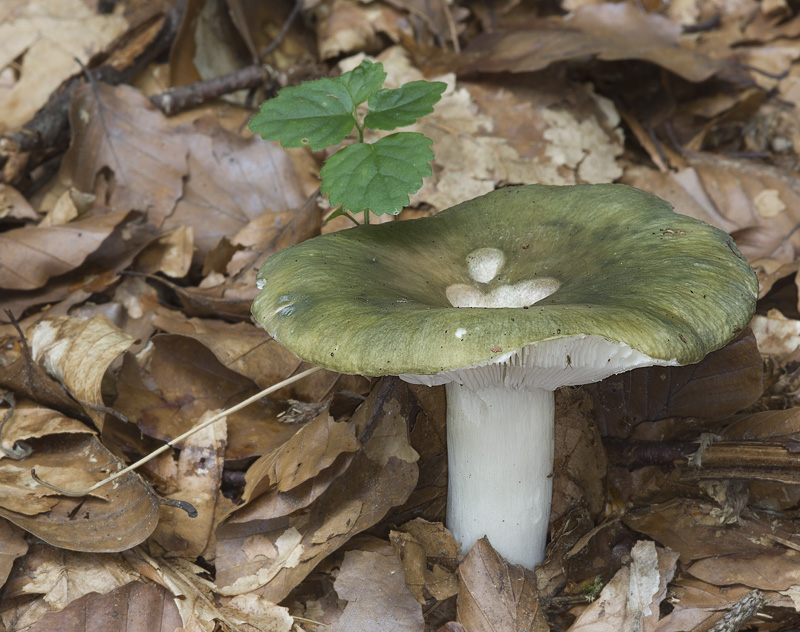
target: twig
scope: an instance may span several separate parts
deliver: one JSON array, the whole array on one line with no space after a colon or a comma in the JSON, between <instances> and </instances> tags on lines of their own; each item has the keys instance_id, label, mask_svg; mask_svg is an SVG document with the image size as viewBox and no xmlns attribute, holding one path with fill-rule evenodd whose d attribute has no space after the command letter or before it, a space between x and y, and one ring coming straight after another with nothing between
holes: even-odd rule
<instances>
[{"instance_id":1,"label":"twig","mask_svg":"<svg viewBox=\"0 0 800 632\"><path fill-rule=\"evenodd\" d=\"M151 102L165 114L169 116L239 90L256 88L266 83L273 81L273 73L269 67L261 65L250 65L235 71L229 74L171 89L151 97Z\"/></svg>"},{"instance_id":2,"label":"twig","mask_svg":"<svg viewBox=\"0 0 800 632\"><path fill-rule=\"evenodd\" d=\"M731 609L723 617L709 632L738 632L758 611L765 604L765 599L762 593L757 590L753 590L738 600Z\"/></svg>"},{"instance_id":3,"label":"twig","mask_svg":"<svg viewBox=\"0 0 800 632\"><path fill-rule=\"evenodd\" d=\"M31 470L31 475L34 480L45 487L66 496L75 497L84 496L138 468L163 452L192 435L231 414L253 403L263 397L319 371L321 367L314 367L267 388L234 406L215 415L172 440L167 442L161 447L134 463L86 489L77 491L66 490L46 482L36 475L35 470Z\"/></svg>"}]
</instances>

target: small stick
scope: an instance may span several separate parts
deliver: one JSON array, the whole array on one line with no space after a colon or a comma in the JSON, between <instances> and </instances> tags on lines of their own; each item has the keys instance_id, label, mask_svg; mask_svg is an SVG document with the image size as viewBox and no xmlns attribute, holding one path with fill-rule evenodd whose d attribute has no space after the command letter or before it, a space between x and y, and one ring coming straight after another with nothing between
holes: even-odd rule
<instances>
[{"instance_id":1,"label":"small stick","mask_svg":"<svg viewBox=\"0 0 800 632\"><path fill-rule=\"evenodd\" d=\"M32 468L31 476L39 484L47 488L69 497L79 497L84 496L134 470L181 441L227 416L253 403L259 399L282 388L302 379L320 370L321 367L314 367L265 389L234 406L217 414L205 421L195 426L183 434L165 444L136 462L86 489L77 491L66 490L42 480Z\"/></svg>"}]
</instances>

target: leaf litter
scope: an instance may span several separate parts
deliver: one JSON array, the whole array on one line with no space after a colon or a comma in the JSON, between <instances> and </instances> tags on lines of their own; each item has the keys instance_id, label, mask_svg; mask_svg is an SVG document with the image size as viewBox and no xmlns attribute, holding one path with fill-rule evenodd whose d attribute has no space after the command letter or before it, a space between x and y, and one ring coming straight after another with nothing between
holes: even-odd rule
<instances>
[{"instance_id":1,"label":"leaf litter","mask_svg":"<svg viewBox=\"0 0 800 632\"><path fill-rule=\"evenodd\" d=\"M800 623L797 528L798 362L800 331L797 189L800 21L792 5L780 2L609 3L569 0L548 7L509 1L488 12L481 4L327 0L302 6L303 16L276 39L295 5L288 0L259 7L227 2L188 3L179 37L167 30L172 3L120 2L107 12L70 0L42 3L12 2L0 15L0 135L0 303L12 313L0 313L0 486L0 575L5 580L0 615L5 629L293 630L706 630L713 629L789 630ZM447 89L431 116L407 128L434 139L434 172L398 219L427 215L505 184L623 181L661 195L683 212L730 231L759 275L761 294L753 329L694 367L644 369L558 394L556 462L549 556L535 572L507 565L486 540L463 552L443 525L447 485L444 400L441 390L320 371L174 446L165 442L235 402L308 367L250 323L257 267L269 254L319 233L345 227L341 218L322 226L327 204L314 191L324 156L252 139L243 130L256 102L240 90L232 101L199 99L196 108L169 119L150 101L153 91L232 71L275 41L267 58L276 88L349 70L366 56L384 63L389 88L420 79L446 81ZM154 61L129 82L83 79L76 57L91 70L106 56L123 68L145 14L174 41L169 62ZM20 145L16 135L31 118L56 119L47 100L71 80L69 123L59 145ZM86 488L158 447L168 448L152 463L80 498L64 495L30 477L69 491ZM228 26L218 31L202 21L210 15ZM189 514L171 501L190 502L198 517Z\"/></svg>"}]
</instances>

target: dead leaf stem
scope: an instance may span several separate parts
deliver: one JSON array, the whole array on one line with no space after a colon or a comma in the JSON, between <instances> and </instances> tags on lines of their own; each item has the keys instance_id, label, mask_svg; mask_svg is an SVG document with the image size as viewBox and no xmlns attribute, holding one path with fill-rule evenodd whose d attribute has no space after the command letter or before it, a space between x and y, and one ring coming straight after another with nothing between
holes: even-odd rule
<instances>
[{"instance_id":1,"label":"dead leaf stem","mask_svg":"<svg viewBox=\"0 0 800 632\"><path fill-rule=\"evenodd\" d=\"M199 431L235 412L240 410L266 396L308 376L320 370L320 367L314 367L286 379L263 390L238 404L215 415L172 440L167 442L162 446L136 462L88 488L76 491L67 490L51 484L43 480L36 474L35 470L31 470L31 476L38 483L47 488L69 497L80 497L88 494L132 471L151 460L158 455Z\"/></svg>"}]
</instances>

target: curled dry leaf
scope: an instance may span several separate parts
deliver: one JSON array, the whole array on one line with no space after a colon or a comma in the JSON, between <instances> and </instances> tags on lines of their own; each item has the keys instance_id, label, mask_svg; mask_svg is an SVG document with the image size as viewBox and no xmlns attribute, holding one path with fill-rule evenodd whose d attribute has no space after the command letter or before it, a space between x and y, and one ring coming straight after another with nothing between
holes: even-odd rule
<instances>
[{"instance_id":1,"label":"curled dry leaf","mask_svg":"<svg viewBox=\"0 0 800 632\"><path fill-rule=\"evenodd\" d=\"M76 400L82 404L88 416L94 421L98 428L102 430L105 413L101 384L106 371L113 361L133 344L134 339L111 323L106 316L99 315L88 319L65 317L40 321L28 334L29 342L34 359L42 364L48 372L60 382Z\"/></svg>"},{"instance_id":2,"label":"curled dry leaf","mask_svg":"<svg viewBox=\"0 0 800 632\"><path fill-rule=\"evenodd\" d=\"M355 434L354 422L336 422L330 414L327 406L313 420L299 428L284 444L260 458L249 468L245 476L246 484L242 499L246 503L273 488L279 493L289 491L317 476L323 470L331 466L340 455L355 452L360 446Z\"/></svg>"},{"instance_id":3,"label":"curled dry leaf","mask_svg":"<svg viewBox=\"0 0 800 632\"><path fill-rule=\"evenodd\" d=\"M538 601L536 586L536 577L533 571L518 565L509 565L492 547L485 536L476 542L459 568L458 622L471 632L549 632L550 628Z\"/></svg>"},{"instance_id":4,"label":"curled dry leaf","mask_svg":"<svg viewBox=\"0 0 800 632\"><path fill-rule=\"evenodd\" d=\"M553 63L593 55L603 60L637 59L650 62L668 70L690 81L704 81L726 66L725 62L711 58L679 45L680 26L671 20L656 13L642 12L629 3L602 3L583 6L568 16L558 19L541 19L534 22L533 26L486 32L473 39L459 58L458 74L470 74L478 72L530 72L540 70Z\"/></svg>"},{"instance_id":5,"label":"curled dry leaf","mask_svg":"<svg viewBox=\"0 0 800 632\"><path fill-rule=\"evenodd\" d=\"M114 552L128 549L145 540L155 529L159 516L159 501L145 482L134 473L129 473L86 497L59 497L55 492L35 483L29 473L33 469L47 482L68 489L81 488L94 484L125 466L94 437L56 435L36 444L33 453L24 460L11 462L3 460L3 476L8 486L0 501L0 515L52 545L75 551Z\"/></svg>"},{"instance_id":6,"label":"curled dry leaf","mask_svg":"<svg viewBox=\"0 0 800 632\"><path fill-rule=\"evenodd\" d=\"M376 551L347 551L334 585L337 595L348 602L340 618L327 628L331 632L350 632L357 630L364 632L422 632L425 628L421 605L409 591L403 579L402 567L391 546L387 545Z\"/></svg>"},{"instance_id":7,"label":"curled dry leaf","mask_svg":"<svg viewBox=\"0 0 800 632\"><path fill-rule=\"evenodd\" d=\"M80 266L91 253L95 252L128 215L127 211L80 219L59 226L45 227L28 227L9 230L0 234L0 287L11 290L34 290L42 287L52 278L74 270Z\"/></svg>"},{"instance_id":8,"label":"curled dry leaf","mask_svg":"<svg viewBox=\"0 0 800 632\"><path fill-rule=\"evenodd\" d=\"M718 586L726 586L740 584L753 588L775 591L785 591L800 584L800 552L791 549L779 548L767 549L763 547L758 551L737 555L705 558L694 563L686 569L689 574L705 582Z\"/></svg>"},{"instance_id":9,"label":"curled dry leaf","mask_svg":"<svg viewBox=\"0 0 800 632\"><path fill-rule=\"evenodd\" d=\"M405 421L415 404L406 385L396 378L386 378L377 384L370 396L352 417L361 446L344 471L335 477L320 496L308 507L287 517L278 518L272 523L268 520L254 520L248 523L226 523L218 529L217 581L222 595L235 595L255 591L276 603L281 600L322 560L354 536L377 523L392 507L400 505L408 498L417 481L416 452L409 446ZM248 542L259 544L257 551L250 549L249 556L243 547Z\"/></svg>"},{"instance_id":10,"label":"curled dry leaf","mask_svg":"<svg viewBox=\"0 0 800 632\"><path fill-rule=\"evenodd\" d=\"M183 179L187 172L187 151L167 122L166 117L140 92L127 85L112 86L104 83L82 85L73 91L70 111L71 143L62 163L61 178L64 183L86 193L95 193L98 175L104 169L110 169L114 176L111 188L107 193L109 207L114 211L138 210L147 213L151 225L160 226L173 209L183 190Z\"/></svg>"},{"instance_id":11,"label":"curled dry leaf","mask_svg":"<svg viewBox=\"0 0 800 632\"><path fill-rule=\"evenodd\" d=\"M139 630L151 632L171 632L182 627L182 622L172 596L164 587L140 582L132 582L104 594L91 592L71 601L62 611L45 614L28 632L48 632L57 630L75 632L90 632L96 630L107 632L128 632L132 630Z\"/></svg>"}]
</instances>

